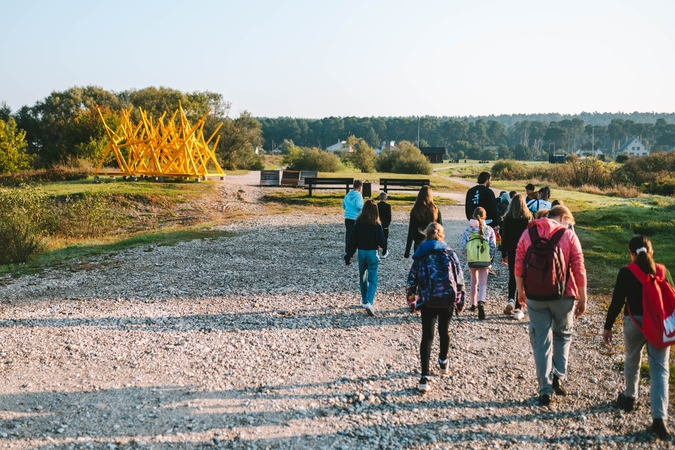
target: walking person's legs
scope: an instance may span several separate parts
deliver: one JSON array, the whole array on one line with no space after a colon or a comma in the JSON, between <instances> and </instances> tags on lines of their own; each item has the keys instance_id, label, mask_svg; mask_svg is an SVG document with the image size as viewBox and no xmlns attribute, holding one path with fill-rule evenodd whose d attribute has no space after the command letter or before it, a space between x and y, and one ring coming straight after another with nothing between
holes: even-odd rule
<instances>
[{"instance_id":1,"label":"walking person's legs","mask_svg":"<svg viewBox=\"0 0 675 450\"><path fill-rule=\"evenodd\" d=\"M478 289L478 303L485 303L487 295L487 282L489 270L489 267L484 267L486 268L477 269Z\"/></svg>"},{"instance_id":2,"label":"walking person's legs","mask_svg":"<svg viewBox=\"0 0 675 450\"><path fill-rule=\"evenodd\" d=\"M529 329L530 341L533 352L540 397L540 402L546 403L544 396L548 396L548 402L553 392L552 381L552 332L551 334L552 320L551 313L546 302L527 299L526 303L529 310L530 318Z\"/></svg>"},{"instance_id":3,"label":"walking person's legs","mask_svg":"<svg viewBox=\"0 0 675 450\"><path fill-rule=\"evenodd\" d=\"M434 334L434 327L437 315L437 310L428 307L422 306L420 310L422 322L422 338L420 346L420 358L421 362L422 376L430 376L429 363Z\"/></svg>"},{"instance_id":4,"label":"walking person's legs","mask_svg":"<svg viewBox=\"0 0 675 450\"><path fill-rule=\"evenodd\" d=\"M439 352L439 362L442 366L445 361L447 366L447 362L450 339L449 332L449 325L453 312L453 308L438 308L438 329L440 345Z\"/></svg>"},{"instance_id":5,"label":"walking person's legs","mask_svg":"<svg viewBox=\"0 0 675 450\"><path fill-rule=\"evenodd\" d=\"M563 298L548 302L552 317L552 341L553 345L552 368L552 374L561 379L565 379L568 362L574 318L574 298Z\"/></svg>"},{"instance_id":6,"label":"walking person's legs","mask_svg":"<svg viewBox=\"0 0 675 450\"><path fill-rule=\"evenodd\" d=\"M351 219L345 219L345 227L346 231L345 238L345 252L347 252L347 250L351 233L355 223L355 220Z\"/></svg>"},{"instance_id":7,"label":"walking person's legs","mask_svg":"<svg viewBox=\"0 0 675 450\"><path fill-rule=\"evenodd\" d=\"M366 251L362 250L358 250L358 260L359 278L359 282L361 297L361 301L362 305L367 305L367 292L368 288L367 279L367 266Z\"/></svg>"},{"instance_id":8,"label":"walking person's legs","mask_svg":"<svg viewBox=\"0 0 675 450\"><path fill-rule=\"evenodd\" d=\"M624 342L626 354L625 353L624 374L626 387L623 393L626 398L636 400L639 394L639 371L641 363L642 350L646 342L645 337L629 316L624 316ZM641 324L641 316L635 316L636 320Z\"/></svg>"},{"instance_id":9,"label":"walking person's legs","mask_svg":"<svg viewBox=\"0 0 675 450\"><path fill-rule=\"evenodd\" d=\"M366 250L367 254L366 258L367 262L367 283L366 296L365 300L367 304L373 305L375 295L378 284L378 273L379 259L377 255L377 250Z\"/></svg>"},{"instance_id":10,"label":"walking person's legs","mask_svg":"<svg viewBox=\"0 0 675 450\"><path fill-rule=\"evenodd\" d=\"M654 348L649 342L647 346L650 375L650 400L652 416L653 419L667 419L668 415L669 385L669 361L670 347L663 349Z\"/></svg>"},{"instance_id":11,"label":"walking person's legs","mask_svg":"<svg viewBox=\"0 0 675 450\"><path fill-rule=\"evenodd\" d=\"M469 268L471 278L470 287L470 302L471 306L477 306L478 288L478 270L480 269L474 268Z\"/></svg>"}]
</instances>

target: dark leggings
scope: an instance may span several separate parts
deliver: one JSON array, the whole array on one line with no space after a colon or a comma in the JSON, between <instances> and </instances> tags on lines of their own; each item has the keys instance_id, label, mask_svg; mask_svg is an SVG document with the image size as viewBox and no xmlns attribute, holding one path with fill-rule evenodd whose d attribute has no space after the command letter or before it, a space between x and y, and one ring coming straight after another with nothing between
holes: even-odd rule
<instances>
[{"instance_id":1,"label":"dark leggings","mask_svg":"<svg viewBox=\"0 0 675 450\"><path fill-rule=\"evenodd\" d=\"M349 245L349 242L351 235L355 222L355 220L349 219L345 219L345 226L346 230L345 239L345 254L347 251L347 249Z\"/></svg>"},{"instance_id":2,"label":"dark leggings","mask_svg":"<svg viewBox=\"0 0 675 450\"><path fill-rule=\"evenodd\" d=\"M515 307L520 310L521 306L518 301L516 293L516 282L514 272L515 270L515 250L508 255L514 255L514 256L509 256L508 259L509 280L508 285L508 299L515 299Z\"/></svg>"},{"instance_id":3,"label":"dark leggings","mask_svg":"<svg viewBox=\"0 0 675 450\"><path fill-rule=\"evenodd\" d=\"M453 308L434 308L422 306L420 308L422 323L422 338L420 346L420 354L422 369L422 375L429 375L429 363L432 344L434 336L434 325L438 316L438 328L440 343L440 351L439 358L443 360L447 359L450 338L448 329L450 320L453 313Z\"/></svg>"}]
</instances>

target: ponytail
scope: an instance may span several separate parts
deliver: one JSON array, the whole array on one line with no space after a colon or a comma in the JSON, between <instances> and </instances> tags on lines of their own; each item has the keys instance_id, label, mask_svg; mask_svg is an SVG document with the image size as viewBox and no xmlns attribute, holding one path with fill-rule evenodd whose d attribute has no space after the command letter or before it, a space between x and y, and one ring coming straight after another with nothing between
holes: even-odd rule
<instances>
[{"instance_id":1,"label":"ponytail","mask_svg":"<svg viewBox=\"0 0 675 450\"><path fill-rule=\"evenodd\" d=\"M474 211L473 216L473 218L477 220L479 222L479 226L480 236L481 240L484 240L484 237L486 213L485 209L481 207L477 207Z\"/></svg>"},{"instance_id":2,"label":"ponytail","mask_svg":"<svg viewBox=\"0 0 675 450\"><path fill-rule=\"evenodd\" d=\"M653 249L651 241L645 236L634 236L629 243L629 249L631 253L635 254L635 262L642 271L646 274L656 274L656 266L653 257Z\"/></svg>"}]
</instances>

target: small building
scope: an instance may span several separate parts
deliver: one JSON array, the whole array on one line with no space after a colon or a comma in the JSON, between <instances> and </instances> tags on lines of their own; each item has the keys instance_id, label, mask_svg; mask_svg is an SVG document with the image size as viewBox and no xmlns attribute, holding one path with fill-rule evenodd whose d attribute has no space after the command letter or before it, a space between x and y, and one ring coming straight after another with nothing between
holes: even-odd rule
<instances>
[{"instance_id":1,"label":"small building","mask_svg":"<svg viewBox=\"0 0 675 450\"><path fill-rule=\"evenodd\" d=\"M353 152L353 148L347 145L346 141L337 140L339 141L337 143L327 147L326 150L330 152L335 152L342 151Z\"/></svg>"},{"instance_id":2,"label":"small building","mask_svg":"<svg viewBox=\"0 0 675 450\"><path fill-rule=\"evenodd\" d=\"M644 144L643 145L638 138L634 137L625 142L619 149L617 153L619 154L624 153L631 156L645 156L649 155L649 151Z\"/></svg>"},{"instance_id":3,"label":"small building","mask_svg":"<svg viewBox=\"0 0 675 450\"><path fill-rule=\"evenodd\" d=\"M420 150L424 156L426 156L428 160L432 163L442 163L444 156L446 152L446 147L421 147Z\"/></svg>"},{"instance_id":4,"label":"small building","mask_svg":"<svg viewBox=\"0 0 675 450\"><path fill-rule=\"evenodd\" d=\"M602 160L604 159L604 152L591 142L586 143L581 145L581 148L575 151L575 154L581 157L595 157Z\"/></svg>"},{"instance_id":5,"label":"small building","mask_svg":"<svg viewBox=\"0 0 675 450\"><path fill-rule=\"evenodd\" d=\"M380 154L384 151L390 151L394 150L395 146L395 141L382 141L378 147L374 149L376 153L376 154Z\"/></svg>"}]
</instances>

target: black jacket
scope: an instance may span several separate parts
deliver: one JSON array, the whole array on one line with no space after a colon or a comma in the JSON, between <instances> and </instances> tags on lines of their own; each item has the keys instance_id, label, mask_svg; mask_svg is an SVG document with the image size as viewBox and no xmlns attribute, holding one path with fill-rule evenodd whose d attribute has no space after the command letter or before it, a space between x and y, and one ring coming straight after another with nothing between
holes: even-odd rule
<instances>
[{"instance_id":1,"label":"black jacket","mask_svg":"<svg viewBox=\"0 0 675 450\"><path fill-rule=\"evenodd\" d=\"M346 257L350 258L353 256L357 249L366 250L377 250L379 246L382 248L384 253L386 253L387 247L387 242L381 224L371 225L362 225L356 222L352 230L347 248Z\"/></svg>"},{"instance_id":2,"label":"black jacket","mask_svg":"<svg viewBox=\"0 0 675 450\"><path fill-rule=\"evenodd\" d=\"M409 228L407 238L406 247L404 255L405 259L409 257L411 248L414 245L413 249L416 250L421 243L426 239L425 235L419 231L420 229L424 230L430 224L427 222L423 223L415 219L411 216L409 224ZM442 225L442 218L440 209L438 209L438 217L436 222Z\"/></svg>"},{"instance_id":3,"label":"black jacket","mask_svg":"<svg viewBox=\"0 0 675 450\"><path fill-rule=\"evenodd\" d=\"M490 188L484 185L476 185L467 191L465 203L465 211L467 220L472 220L474 211L478 206L483 207L486 211L487 218L493 221L489 224L493 227L499 224L499 219L496 206L497 204L494 193Z\"/></svg>"},{"instance_id":4,"label":"black jacket","mask_svg":"<svg viewBox=\"0 0 675 450\"><path fill-rule=\"evenodd\" d=\"M605 330L611 330L616 319L620 313L623 306L627 304L630 309L630 313L634 316L643 316L642 297L642 285L632 272L627 267L623 267L619 271L615 285L611 303L607 315L606 321L604 327ZM673 287L673 280L670 273L666 268L666 281ZM627 308L624 308L624 316L629 315Z\"/></svg>"},{"instance_id":5,"label":"black jacket","mask_svg":"<svg viewBox=\"0 0 675 450\"><path fill-rule=\"evenodd\" d=\"M377 206L378 206L378 211L381 223L383 228L388 228L390 224L392 219L391 212L391 207L387 202L380 201Z\"/></svg>"},{"instance_id":6,"label":"black jacket","mask_svg":"<svg viewBox=\"0 0 675 450\"><path fill-rule=\"evenodd\" d=\"M523 232L524 232L530 220L524 218L522 219L505 218L502 222L500 233L502 239L501 248L502 256L503 258L511 255L515 257L517 245Z\"/></svg>"}]
</instances>

